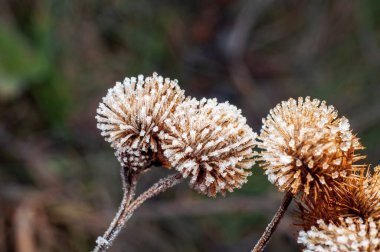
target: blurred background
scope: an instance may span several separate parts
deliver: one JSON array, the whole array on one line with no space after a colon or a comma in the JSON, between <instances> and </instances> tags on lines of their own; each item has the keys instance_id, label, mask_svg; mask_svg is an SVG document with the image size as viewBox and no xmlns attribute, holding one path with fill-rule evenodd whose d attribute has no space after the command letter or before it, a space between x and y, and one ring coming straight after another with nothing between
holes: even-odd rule
<instances>
[{"instance_id":1,"label":"blurred background","mask_svg":"<svg viewBox=\"0 0 380 252\"><path fill-rule=\"evenodd\" d=\"M262 117L279 102L290 97L310 96L325 100L336 107L342 115L346 116L366 147L367 163L378 164L380 159L380 0L351 1L240 0L197 0L191 1L167 0L111 1L89 0L72 1L54 0L0 0L0 251L88 251L93 248L96 237L102 234L113 217L121 198L121 186L118 164L111 149L96 129L95 110L106 90L125 77L140 74L149 75L154 71L171 78L176 78L189 95L197 97L216 97L221 101L227 100L241 108L255 132L260 129ZM254 174L243 188L224 198L211 199L192 192L185 183L149 201L138 210L110 251L166 251L249 251L278 207L282 196L267 180L258 167L253 167ZM294 236L296 230L292 225L292 211L289 211L265 251L299 251ZM139 192L170 172L156 166L139 181Z\"/></svg>"}]
</instances>

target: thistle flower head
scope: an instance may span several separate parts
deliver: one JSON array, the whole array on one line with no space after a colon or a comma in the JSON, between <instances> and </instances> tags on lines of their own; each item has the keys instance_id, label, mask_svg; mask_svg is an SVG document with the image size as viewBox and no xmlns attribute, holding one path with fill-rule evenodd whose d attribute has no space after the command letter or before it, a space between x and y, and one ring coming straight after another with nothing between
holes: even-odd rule
<instances>
[{"instance_id":1,"label":"thistle flower head","mask_svg":"<svg viewBox=\"0 0 380 252\"><path fill-rule=\"evenodd\" d=\"M374 173L372 176L368 167L367 173L362 172L359 178L350 178L348 181L349 184L338 189L334 194L333 199L335 207L338 213L342 216L355 217L359 217L363 219L367 219L371 218L375 220L380 220L380 177L379 168L375 169Z\"/></svg>"},{"instance_id":2,"label":"thistle flower head","mask_svg":"<svg viewBox=\"0 0 380 252\"><path fill-rule=\"evenodd\" d=\"M192 99L184 102L177 107L172 119L167 119L166 124L167 130L170 134L165 134L163 144L164 154L169 160L173 167L182 173L183 177L190 177L190 186L201 193L214 196L219 192L223 194L227 191L231 191L235 188L240 188L247 180L247 176L251 175L250 169L254 163L252 159L255 135L252 130L246 123L246 119L241 115L241 111L234 106L227 103L218 103L215 99L209 100L203 99L199 101Z\"/></svg>"},{"instance_id":3,"label":"thistle flower head","mask_svg":"<svg viewBox=\"0 0 380 252\"><path fill-rule=\"evenodd\" d=\"M97 127L101 130L101 134L111 145L116 151L116 155L123 165L128 166L134 169L141 167L145 168L150 165L152 153L157 153L159 149L158 135L162 130L162 126L165 120L184 99L184 93L179 87L176 80L165 79L154 72L153 76L147 77L140 75L137 77L125 78L123 82L117 82L115 86L109 89L107 94L99 105L96 118L98 122Z\"/></svg>"},{"instance_id":4,"label":"thistle flower head","mask_svg":"<svg viewBox=\"0 0 380 252\"><path fill-rule=\"evenodd\" d=\"M317 223L317 221L321 219L327 222L333 222L338 221L341 216L341 212L337 209L337 205L332 197L328 197L320 198L317 202L312 199L307 197L302 199L303 200L297 202L298 207L296 211L295 210L295 215L296 219L295 226L300 226L303 230L308 230Z\"/></svg>"},{"instance_id":5,"label":"thistle flower head","mask_svg":"<svg viewBox=\"0 0 380 252\"><path fill-rule=\"evenodd\" d=\"M298 205L297 218L301 223L295 224L303 227L303 229L310 229L310 227L316 224L317 220L321 219L330 223L339 224L339 219L343 217L358 218L365 220L372 218L375 221L380 221L380 170L377 168L372 176L368 167L366 172L362 171L361 176L351 176L338 186L334 188L334 192L327 198L322 198L317 201L308 198L304 198Z\"/></svg>"},{"instance_id":6,"label":"thistle flower head","mask_svg":"<svg viewBox=\"0 0 380 252\"><path fill-rule=\"evenodd\" d=\"M337 224L327 223L322 220L318 221L317 226L313 226L309 231L299 231L298 243L304 246L304 251L307 252L371 252L380 250L380 222L372 219L364 220L360 218L354 218L349 217L345 218L341 218Z\"/></svg>"},{"instance_id":7,"label":"thistle flower head","mask_svg":"<svg viewBox=\"0 0 380 252\"><path fill-rule=\"evenodd\" d=\"M348 120L344 117L339 118L335 109L316 99L312 100L308 97L296 100L290 99L277 105L263 121L263 126L258 139L258 147L263 150L256 155L258 160L268 176L269 181L277 185L280 191L288 191L295 195L301 191L308 195L312 192L315 198L321 192L331 190L334 184L350 174L353 170L358 169L353 163L363 158L354 152L363 148L356 136L352 134Z\"/></svg>"}]
</instances>

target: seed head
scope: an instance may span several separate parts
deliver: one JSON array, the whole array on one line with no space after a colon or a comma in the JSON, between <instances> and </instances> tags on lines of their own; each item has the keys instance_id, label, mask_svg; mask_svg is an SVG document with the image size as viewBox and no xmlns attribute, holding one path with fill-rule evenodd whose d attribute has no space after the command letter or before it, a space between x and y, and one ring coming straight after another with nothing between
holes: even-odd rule
<instances>
[{"instance_id":1,"label":"seed head","mask_svg":"<svg viewBox=\"0 0 380 252\"><path fill-rule=\"evenodd\" d=\"M317 220L321 219L329 223L339 224L339 219L343 217L358 218L365 220L372 218L375 221L380 221L380 179L379 168L375 168L375 172L372 176L368 167L366 172L363 171L359 176L351 176L334 189L329 198L322 198L317 201L314 201L308 198L305 198L298 204L297 219L301 222L296 224L303 227L303 229L310 229L310 227L316 224Z\"/></svg>"},{"instance_id":2,"label":"seed head","mask_svg":"<svg viewBox=\"0 0 380 252\"><path fill-rule=\"evenodd\" d=\"M377 221L380 221L380 178L379 169L377 168L372 176L368 169L367 173L362 172L361 176L358 178L350 178L348 181L349 185L343 186L337 190L334 194L334 199L337 210L341 216L348 217L359 217L363 219L367 219L371 218Z\"/></svg>"},{"instance_id":3,"label":"seed head","mask_svg":"<svg viewBox=\"0 0 380 252\"><path fill-rule=\"evenodd\" d=\"M316 99L312 100L307 97L296 100L290 99L277 105L263 121L263 126L260 133L258 147L263 150L256 155L258 160L268 176L269 181L278 186L280 191L288 191L295 195L302 191L308 196L311 192L315 198L322 192L328 193L334 185L359 168L352 164L364 157L356 155L355 151L363 148L356 136L352 134L348 120L344 117L339 118L335 109Z\"/></svg>"},{"instance_id":4,"label":"seed head","mask_svg":"<svg viewBox=\"0 0 380 252\"><path fill-rule=\"evenodd\" d=\"M176 106L184 100L184 93L179 87L176 80L165 79L154 72L153 76L144 78L142 74L137 77L125 78L123 82L117 82L115 86L109 89L107 94L99 105L96 118L98 122L97 127L101 130L101 134L111 145L116 151L116 156L123 165L134 169L145 168L150 165L153 154L159 151L159 142L158 135L162 130L162 126L165 120L170 117Z\"/></svg>"},{"instance_id":5,"label":"seed head","mask_svg":"<svg viewBox=\"0 0 380 252\"><path fill-rule=\"evenodd\" d=\"M372 219L364 220L360 218L354 218L349 217L345 218L341 218L337 224L327 223L322 220L318 221L317 226L313 226L309 231L300 231L297 242L305 247L302 251L309 252L371 252L380 250L380 222Z\"/></svg>"},{"instance_id":6,"label":"seed head","mask_svg":"<svg viewBox=\"0 0 380 252\"><path fill-rule=\"evenodd\" d=\"M246 119L241 115L241 111L228 103L218 103L215 99L209 100L203 99L200 101L193 99L184 102L178 106L172 118L166 120L167 131L171 134L165 134L163 144L164 154L169 160L173 167L182 173L183 177L190 177L190 186L199 192L210 196L214 196L219 192L224 195L226 191L233 191L234 188L240 188L247 180L247 176L251 175L250 169L254 163L253 158L252 160L255 135L252 130L246 123Z\"/></svg>"}]
</instances>

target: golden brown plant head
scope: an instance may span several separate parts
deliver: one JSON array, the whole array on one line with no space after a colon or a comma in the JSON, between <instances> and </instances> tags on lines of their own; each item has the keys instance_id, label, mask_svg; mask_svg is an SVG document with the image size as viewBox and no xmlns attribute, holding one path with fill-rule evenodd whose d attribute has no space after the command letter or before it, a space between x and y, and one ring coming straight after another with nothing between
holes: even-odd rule
<instances>
[{"instance_id":1,"label":"golden brown plant head","mask_svg":"<svg viewBox=\"0 0 380 252\"><path fill-rule=\"evenodd\" d=\"M142 75L136 77L127 78L122 82L117 82L115 86L109 89L107 94L99 105L96 118L98 122L97 127L101 130L101 134L111 145L116 150L116 154L122 165L136 169L145 168L150 165L152 154L159 150L158 135L162 130L162 125L165 119L170 117L176 106L184 100L184 92L179 87L176 80L165 79L155 73L151 76L146 78Z\"/></svg>"},{"instance_id":2,"label":"golden brown plant head","mask_svg":"<svg viewBox=\"0 0 380 252\"><path fill-rule=\"evenodd\" d=\"M360 218L354 218L348 217L346 218L341 218L337 224L327 223L322 220L318 221L317 226L313 226L310 230L304 231L300 231L298 237L298 243L304 247L303 252L369 252L380 251L380 222L372 219L364 220Z\"/></svg>"},{"instance_id":3,"label":"golden brown plant head","mask_svg":"<svg viewBox=\"0 0 380 252\"><path fill-rule=\"evenodd\" d=\"M258 139L258 147L263 150L256 155L258 160L268 176L269 181L278 186L279 190L290 192L295 195L302 191L307 195L311 194L316 198L324 192L328 192L337 183L352 173L355 168L355 162L364 157L356 155L355 151L363 148L356 136L352 134L348 120L344 117L338 118L337 110L323 102L307 97L304 99L299 97L298 102L292 98L277 105L263 121L263 126Z\"/></svg>"},{"instance_id":4,"label":"golden brown plant head","mask_svg":"<svg viewBox=\"0 0 380 252\"><path fill-rule=\"evenodd\" d=\"M353 177L348 180L347 181L346 185L336 189L333 199L335 203L337 211L339 212L340 216L349 217L359 217L363 219L373 218L376 222L380 220L380 178L379 169L375 168L373 176L369 171L369 167L366 173L362 172L359 178L355 178Z\"/></svg>"},{"instance_id":5,"label":"golden brown plant head","mask_svg":"<svg viewBox=\"0 0 380 252\"><path fill-rule=\"evenodd\" d=\"M305 230L309 230L312 226L316 225L317 221L321 219L327 222L334 222L338 220L341 216L337 210L337 206L334 201L331 197L321 197L316 201L310 198L305 197L301 199L303 200L297 202L298 207L295 212L295 221L296 219L295 225L300 227Z\"/></svg>"},{"instance_id":6,"label":"golden brown plant head","mask_svg":"<svg viewBox=\"0 0 380 252\"><path fill-rule=\"evenodd\" d=\"M311 226L315 225L317 220L321 219L327 222L337 223L341 217L361 218L365 220L371 218L375 221L380 221L380 176L378 167L372 176L368 167L366 172L363 170L360 176L351 176L337 186L334 187L334 191L328 197L320 198L316 202L312 199L304 197L298 204L297 218L300 223L295 224L301 226L305 229L309 229Z\"/></svg>"},{"instance_id":7,"label":"golden brown plant head","mask_svg":"<svg viewBox=\"0 0 380 252\"><path fill-rule=\"evenodd\" d=\"M178 106L172 118L166 120L167 131L171 134L165 134L163 144L164 154L172 165L174 167L186 177L190 177L190 186L199 192L210 196L214 196L219 192L223 194L227 191L233 191L234 188L240 188L247 180L247 176L251 175L250 168L254 165L253 157L254 139L256 135L246 123L246 119L241 115L241 111L234 106L227 103L219 103L214 99L203 99L199 101L195 99L191 99L184 102Z\"/></svg>"}]
</instances>

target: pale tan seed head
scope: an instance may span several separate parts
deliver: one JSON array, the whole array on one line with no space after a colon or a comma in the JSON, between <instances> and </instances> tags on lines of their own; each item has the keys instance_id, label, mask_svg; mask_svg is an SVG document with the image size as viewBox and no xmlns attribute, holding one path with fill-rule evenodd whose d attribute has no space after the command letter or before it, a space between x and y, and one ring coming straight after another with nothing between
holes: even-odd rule
<instances>
[{"instance_id":1,"label":"pale tan seed head","mask_svg":"<svg viewBox=\"0 0 380 252\"><path fill-rule=\"evenodd\" d=\"M250 169L254 163L252 158L253 154L254 142L255 134L247 124L245 119L237 108L227 103L218 103L215 98L210 100L204 99L200 101L192 99L184 102L178 106L172 118L166 120L166 125L168 134L163 135L163 143L164 155L168 158L170 163L185 177L190 177L190 186L199 192L210 196L214 196L219 192L223 194L227 191L231 191L236 188L240 188L247 181L247 177L251 174Z\"/></svg>"},{"instance_id":2,"label":"pale tan seed head","mask_svg":"<svg viewBox=\"0 0 380 252\"><path fill-rule=\"evenodd\" d=\"M359 218L354 218L349 217L345 218L341 218L336 224L326 222L320 219L318 223L309 230L305 231L300 231L297 240L303 247L303 252L369 252L380 251L380 222L376 221L371 218L366 220Z\"/></svg>"},{"instance_id":3,"label":"pale tan seed head","mask_svg":"<svg viewBox=\"0 0 380 252\"><path fill-rule=\"evenodd\" d=\"M97 127L101 130L101 134L111 145L117 151L115 153L122 165L136 169L145 168L151 165L152 159L159 151L160 146L158 136L162 130L162 126L165 120L171 116L176 106L182 102L185 98L184 93L179 87L176 80L171 80L154 73L153 75L145 78L142 74L137 77L125 78L123 82L117 82L115 86L109 89L107 94L99 105L96 118L98 122Z\"/></svg>"},{"instance_id":4,"label":"pale tan seed head","mask_svg":"<svg viewBox=\"0 0 380 252\"><path fill-rule=\"evenodd\" d=\"M263 126L258 139L258 147L263 150L256 155L258 160L268 176L269 181L278 186L279 190L290 192L295 195L302 191L307 195L311 194L316 198L324 192L327 193L333 189L335 183L339 183L343 179L359 168L353 164L363 158L354 152L363 148L358 139L352 132L348 120L343 117L339 118L336 110L324 102L307 97L296 100L290 99L277 105L263 121Z\"/></svg>"}]
</instances>

